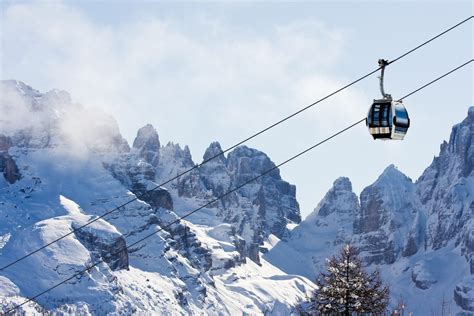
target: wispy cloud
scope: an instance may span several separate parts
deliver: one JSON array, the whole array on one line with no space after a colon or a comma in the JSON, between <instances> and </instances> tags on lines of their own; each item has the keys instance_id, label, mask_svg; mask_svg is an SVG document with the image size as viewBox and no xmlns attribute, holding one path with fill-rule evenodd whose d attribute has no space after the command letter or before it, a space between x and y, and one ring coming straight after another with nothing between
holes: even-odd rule
<instances>
[{"instance_id":1,"label":"wispy cloud","mask_svg":"<svg viewBox=\"0 0 474 316\"><path fill-rule=\"evenodd\" d=\"M122 124L129 139L145 116L158 126L159 131L172 131L169 136L191 142L192 129L201 128L206 143L216 137L212 134L224 127L233 132L243 132L258 125L262 117L271 118L293 104L301 105L338 85L339 80L322 73L337 62L344 47L345 31L331 28L318 21L299 21L272 27L266 35L228 23L222 19L201 15L189 23L192 28L182 28L183 22L172 18L160 18L144 12L142 18L123 24L110 26L93 22L82 11L60 2L49 3L15 4L7 8L3 25L4 74L34 84L41 83L41 88L53 87L71 91L74 99L90 105L98 105L114 113ZM333 111L347 111L342 98ZM180 131L176 126L177 122L188 127ZM309 116L310 120L318 120L318 116ZM203 122L209 127L209 131L202 127Z\"/></svg>"}]
</instances>

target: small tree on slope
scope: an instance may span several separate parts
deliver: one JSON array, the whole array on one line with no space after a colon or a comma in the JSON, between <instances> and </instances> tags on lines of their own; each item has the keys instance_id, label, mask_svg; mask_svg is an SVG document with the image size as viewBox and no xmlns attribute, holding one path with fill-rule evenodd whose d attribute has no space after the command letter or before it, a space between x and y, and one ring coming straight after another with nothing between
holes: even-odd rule
<instances>
[{"instance_id":1,"label":"small tree on slope","mask_svg":"<svg viewBox=\"0 0 474 316\"><path fill-rule=\"evenodd\" d=\"M321 273L316 281L317 287L312 296L312 312L316 315L344 315L348 316L354 313L361 314L383 314L389 302L389 287L383 283L377 270L371 273L365 272L362 268L362 262L358 257L353 246L347 244L341 251L340 255L327 260L327 271Z\"/></svg>"}]
</instances>

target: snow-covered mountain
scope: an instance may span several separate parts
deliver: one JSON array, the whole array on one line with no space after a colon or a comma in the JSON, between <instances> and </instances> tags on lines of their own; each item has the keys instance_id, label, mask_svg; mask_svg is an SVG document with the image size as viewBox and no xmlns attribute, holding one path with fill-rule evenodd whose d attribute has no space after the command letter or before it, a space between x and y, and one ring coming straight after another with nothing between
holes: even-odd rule
<instances>
[{"instance_id":1,"label":"snow-covered mountain","mask_svg":"<svg viewBox=\"0 0 474 316\"><path fill-rule=\"evenodd\" d=\"M356 246L360 255L369 269L377 267L392 288L392 304L396 304L400 297L407 303L407 311L413 311L416 315L441 314L444 305L444 311L461 315L474 315L474 171L474 107L470 107L465 120L453 127L449 141L442 143L440 153L415 183L394 166L389 166L375 182L363 190L359 198L353 193L349 179L339 178L314 211L293 230L288 238L275 245L264 258L288 273L303 275L311 280L315 278L325 258L337 251L340 244L350 242Z\"/></svg>"},{"instance_id":2,"label":"snow-covered mountain","mask_svg":"<svg viewBox=\"0 0 474 316\"><path fill-rule=\"evenodd\" d=\"M349 241L355 245L368 268L379 268L385 280L391 284L393 306L401 295L414 315L440 314L443 300L449 312L464 315L474 315L474 207L473 142L474 108L470 108L466 119L454 127L449 142L442 143L440 154L415 183L394 166L388 166L375 182L356 195L348 178L340 177L310 215L302 222L294 186L282 179L278 169L172 225L167 225L189 212L211 201L275 165L265 153L243 145L202 165L196 165L188 147L172 143L162 145L157 130L149 124L141 128L131 146L124 140L114 119L106 114L73 102L66 92L57 90L41 93L19 81L1 81L0 87L0 267L68 233L89 221L137 197L138 199L16 264L0 271L0 305L4 311L58 283L100 259L104 262L20 308L27 313L47 311L71 314L144 313L159 314L262 314L285 315L295 312L295 307L314 287L313 280L325 263L325 259ZM212 142L202 156L207 160L223 152L220 143ZM158 232L144 242L125 249L123 245L129 245L154 232ZM192 171L178 177L183 172L194 167Z\"/></svg>"},{"instance_id":3,"label":"snow-covered mountain","mask_svg":"<svg viewBox=\"0 0 474 316\"><path fill-rule=\"evenodd\" d=\"M20 308L27 313L46 311L102 315L107 313L224 314L287 314L315 286L304 277L288 275L259 256L266 240L288 235L287 225L299 223L300 215L295 196L295 187L281 179L278 170L264 177L257 182L171 226L166 226L181 216L274 165L264 153L247 147L241 147L153 191L148 191L162 182L195 165L187 148L171 143L161 146L157 131L149 124L139 130L131 148L122 137L115 120L105 114L72 102L65 91L39 92L21 82L2 81L0 88L0 267L68 233L94 218L138 196L137 200L14 265L0 271L0 311L4 311L58 283L100 259L104 262ZM204 159L221 151L218 143L212 143L204 155ZM127 249L123 247L161 229L154 237Z\"/></svg>"}]
</instances>

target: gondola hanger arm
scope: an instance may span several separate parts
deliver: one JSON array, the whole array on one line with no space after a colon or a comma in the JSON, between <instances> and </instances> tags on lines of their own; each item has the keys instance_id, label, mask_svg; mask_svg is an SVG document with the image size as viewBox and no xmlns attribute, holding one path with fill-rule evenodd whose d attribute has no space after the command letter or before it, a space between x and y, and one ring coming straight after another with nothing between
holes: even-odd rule
<instances>
[{"instance_id":1,"label":"gondola hanger arm","mask_svg":"<svg viewBox=\"0 0 474 316\"><path fill-rule=\"evenodd\" d=\"M384 88L384 84L383 79L384 81L384 71L386 66L390 64L389 63L388 60L383 59L379 59L378 62L379 66L381 70L381 75L379 76L380 82L380 90L382 95L384 99L388 100L392 100L392 98L390 94L385 93Z\"/></svg>"}]
</instances>

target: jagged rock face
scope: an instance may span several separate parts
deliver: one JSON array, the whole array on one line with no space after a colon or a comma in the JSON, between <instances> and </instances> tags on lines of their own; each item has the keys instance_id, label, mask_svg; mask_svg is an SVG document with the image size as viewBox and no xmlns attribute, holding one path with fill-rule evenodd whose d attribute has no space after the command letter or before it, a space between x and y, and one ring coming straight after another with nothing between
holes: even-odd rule
<instances>
[{"instance_id":1,"label":"jagged rock face","mask_svg":"<svg viewBox=\"0 0 474 316\"><path fill-rule=\"evenodd\" d=\"M152 125L148 124L138 130L137 135L133 143L133 147L137 152L138 156L143 159L154 167L157 167L159 163L160 149L160 145L158 133Z\"/></svg>"},{"instance_id":2,"label":"jagged rock face","mask_svg":"<svg viewBox=\"0 0 474 316\"><path fill-rule=\"evenodd\" d=\"M358 249L362 254L367 264L376 263L393 263L401 255L410 255L417 252L419 248L423 243L423 233L424 213L418 198L415 187L411 180L399 171L392 165L387 168L375 183L362 191L360 199L360 209L357 213L354 223L354 236L353 241L358 244Z\"/></svg>"},{"instance_id":3,"label":"jagged rock face","mask_svg":"<svg viewBox=\"0 0 474 316\"><path fill-rule=\"evenodd\" d=\"M20 173L17 165L15 161L12 156L8 153L9 147L10 149L11 143L10 138L4 135L0 134L0 172L3 173L4 178L11 184L15 183L15 182L21 178L21 174Z\"/></svg>"},{"instance_id":4,"label":"jagged rock face","mask_svg":"<svg viewBox=\"0 0 474 316\"><path fill-rule=\"evenodd\" d=\"M91 150L97 153L118 153L127 152L131 149L121 135L117 123L112 117L101 112L96 109L88 109L79 104L73 103L67 91L53 90L43 94L19 81L8 80L0 82L0 93L2 97L0 104L0 112L2 116L0 120L0 132L11 137L12 146L20 147L29 150L50 147L48 148L65 147L70 155L85 155Z\"/></svg>"},{"instance_id":5,"label":"jagged rock face","mask_svg":"<svg viewBox=\"0 0 474 316\"><path fill-rule=\"evenodd\" d=\"M294 186L281 179L277 168L266 175L247 185L237 190L237 194L228 194L221 203L221 215L231 222L243 214L233 214L232 207L238 206L246 208L247 220L252 221L259 220L266 229L265 234L272 233L278 236L284 236L287 222L293 222L297 223L301 221L298 204L295 197L296 190ZM196 196L207 198L218 197L269 170L276 165L262 152L242 145L230 152L227 158L223 155L216 158L199 167L197 171L188 176L180 184L180 195L191 197ZM223 152L219 142L213 142L206 151L203 158L206 160Z\"/></svg>"},{"instance_id":6,"label":"jagged rock face","mask_svg":"<svg viewBox=\"0 0 474 316\"><path fill-rule=\"evenodd\" d=\"M176 214L162 208L152 217L150 223L157 224L165 230L169 235L168 244L175 250L188 259L193 267L199 271L203 272L210 271L212 264L212 258L211 251L202 245L197 236L184 222L178 220L178 218ZM174 222L174 225L169 224Z\"/></svg>"},{"instance_id":7,"label":"jagged rock face","mask_svg":"<svg viewBox=\"0 0 474 316\"><path fill-rule=\"evenodd\" d=\"M270 233L282 238L287 235L288 231L286 227L288 223L296 223L300 222L299 206L295 197L296 190L294 186L281 179L278 169L275 169L253 182L248 184L232 193L226 195L212 206L219 209L218 214L224 221L233 225L236 234L244 237L245 243L245 251L241 251L241 255L246 255L255 262L259 263L259 246ZM189 197L196 197L206 200L211 200L222 196L226 193L274 167L274 163L263 152L243 146L235 148L227 157L220 155L222 148L218 142L212 142L205 153L203 159L208 162L186 175L179 181L178 192L180 196ZM242 242L235 246L242 249Z\"/></svg>"},{"instance_id":8,"label":"jagged rock face","mask_svg":"<svg viewBox=\"0 0 474 316\"><path fill-rule=\"evenodd\" d=\"M223 153L221 146L218 142L213 142L206 150L202 160L209 161L200 167L199 170L200 178L203 183L204 187L212 191L215 196L217 197L221 196L229 190L231 182L231 176L229 171L227 168L227 160L225 156L219 154ZM214 158L211 160L209 159Z\"/></svg>"},{"instance_id":9,"label":"jagged rock face","mask_svg":"<svg viewBox=\"0 0 474 316\"><path fill-rule=\"evenodd\" d=\"M90 228L84 228L86 229L76 230L74 234L78 239L87 249L93 253L97 253L109 266L113 270L129 269L128 252L125 240L121 234L110 235L110 233L107 235ZM75 229L80 226L74 224L71 226Z\"/></svg>"},{"instance_id":10,"label":"jagged rock face","mask_svg":"<svg viewBox=\"0 0 474 316\"><path fill-rule=\"evenodd\" d=\"M241 196L252 200L254 205L258 206L258 218L262 220L262 226L266 228L265 233L272 233L279 237L283 237L286 231L286 226L288 222L300 223L301 219L299 210L299 206L296 200L296 187L281 179L281 177L278 169L274 169L266 175L247 185L239 189L238 192ZM249 148L245 146L241 146L232 151L229 155L227 161L227 167L232 176L232 187L236 187L262 174L275 167L275 164L263 153L257 150Z\"/></svg>"},{"instance_id":11,"label":"jagged rock face","mask_svg":"<svg viewBox=\"0 0 474 316\"><path fill-rule=\"evenodd\" d=\"M335 230L332 232L333 244L335 246L349 242L353 233L353 223L355 218L355 214L359 211L360 207L358 197L352 190L352 185L349 179L345 177L340 177L334 181L333 186L327 193L310 215L304 221L314 226L321 227L321 229L325 230L332 227ZM294 232L297 233L298 229Z\"/></svg>"},{"instance_id":12,"label":"jagged rock face","mask_svg":"<svg viewBox=\"0 0 474 316\"><path fill-rule=\"evenodd\" d=\"M473 229L472 215L474 214L474 187L473 182L474 148L473 144L474 136L474 106L468 110L468 117L460 123L453 127L448 144L444 142L441 147L439 156L434 158L433 162L424 172L417 182L417 188L422 201L429 213L427 233L427 240L428 246L438 249L453 240L457 243L462 243L468 255L472 255L473 251L470 234Z\"/></svg>"},{"instance_id":13,"label":"jagged rock face","mask_svg":"<svg viewBox=\"0 0 474 316\"><path fill-rule=\"evenodd\" d=\"M195 166L188 146L181 148L180 145L169 142L166 146L162 146L160 150L160 155L159 164L156 169L157 173L157 179L160 183L167 182L168 187L178 188L180 191L182 187L186 187L187 183L181 183L187 180L187 176L180 177L169 183L168 180L173 178ZM185 192L191 192L193 188L187 188L183 190L183 196Z\"/></svg>"},{"instance_id":14,"label":"jagged rock face","mask_svg":"<svg viewBox=\"0 0 474 316\"><path fill-rule=\"evenodd\" d=\"M110 171L112 175L135 194L141 200L147 202L153 209L164 208L169 210L173 210L173 201L169 192L164 188L159 187L155 181L155 170L151 164L140 160L136 160L132 154L131 156L120 157L110 163L103 163L104 167Z\"/></svg>"},{"instance_id":15,"label":"jagged rock face","mask_svg":"<svg viewBox=\"0 0 474 316\"><path fill-rule=\"evenodd\" d=\"M334 213L338 219L344 220L344 218L348 218L352 219L355 213L359 208L358 196L352 191L352 185L349 179L345 177L337 178L333 185L333 186L326 194L310 216L313 217L326 217Z\"/></svg>"}]
</instances>

